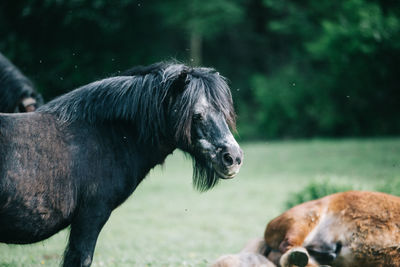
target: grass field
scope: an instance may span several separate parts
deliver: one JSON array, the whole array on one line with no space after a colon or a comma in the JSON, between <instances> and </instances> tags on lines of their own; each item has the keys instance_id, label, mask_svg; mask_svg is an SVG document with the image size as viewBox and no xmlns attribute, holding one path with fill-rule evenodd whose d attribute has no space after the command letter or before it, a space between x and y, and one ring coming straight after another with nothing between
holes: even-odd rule
<instances>
[{"instance_id":1,"label":"grass field","mask_svg":"<svg viewBox=\"0 0 400 267\"><path fill-rule=\"evenodd\" d=\"M215 189L205 193L199 193L193 190L191 184L191 162L178 152L168 158L164 166L155 168L134 193L122 206L115 210L100 235L95 253L93 266L206 266L220 254L237 252L250 238L261 236L268 221L283 211L288 198L312 181L319 180L328 180L334 183L349 183L356 189L371 190L394 179L400 180L400 139L376 139L358 140L321 140L241 144L245 154L244 164L240 173L235 179L222 181ZM0 245L0 267L9 266L58 266L67 240L68 231L64 231L49 239L36 245L14 246Z\"/></svg>"}]
</instances>

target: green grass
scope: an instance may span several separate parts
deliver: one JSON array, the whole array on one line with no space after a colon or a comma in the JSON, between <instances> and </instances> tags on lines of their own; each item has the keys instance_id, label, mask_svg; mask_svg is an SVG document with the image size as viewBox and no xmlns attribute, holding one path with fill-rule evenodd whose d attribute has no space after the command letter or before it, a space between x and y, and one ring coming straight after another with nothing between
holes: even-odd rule
<instances>
[{"instance_id":1,"label":"green grass","mask_svg":"<svg viewBox=\"0 0 400 267\"><path fill-rule=\"evenodd\" d=\"M206 266L221 254L237 252L250 238L261 236L268 221L283 211L288 200L311 182L329 181L329 183L351 184L352 188L370 190L377 188L387 188L392 180L400 180L400 139L376 139L358 140L322 140L243 144L245 159L241 172L235 179L222 181L215 189L205 193L198 193L191 188L191 162L178 152L168 158L164 166L155 168L128 200L114 212L101 233L96 248L93 266ZM64 231L49 239L36 245L14 246L0 245L0 267L11 266L57 266L61 258L66 243L68 231Z\"/></svg>"}]
</instances>

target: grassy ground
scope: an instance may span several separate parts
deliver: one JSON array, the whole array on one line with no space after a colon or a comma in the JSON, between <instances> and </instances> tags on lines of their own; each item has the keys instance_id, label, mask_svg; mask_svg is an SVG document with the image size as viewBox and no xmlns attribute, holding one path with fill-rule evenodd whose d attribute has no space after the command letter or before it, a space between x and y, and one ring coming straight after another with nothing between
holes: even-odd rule
<instances>
[{"instance_id":1,"label":"grassy ground","mask_svg":"<svg viewBox=\"0 0 400 267\"><path fill-rule=\"evenodd\" d=\"M245 162L240 173L235 179L223 181L212 191L201 194L192 190L191 181L191 162L178 152L170 156L163 167L157 167L126 202L114 212L100 235L96 249L93 266L206 266L220 254L237 252L250 238L261 236L268 221L283 211L287 200L294 192L298 192L311 181L328 179L335 183L351 183L354 188L371 190L391 179L400 180L400 139L374 139L372 140L325 140L242 144L245 154ZM49 239L36 245L14 246L0 245L0 267L9 266L57 266L61 258L66 243L68 231L64 231Z\"/></svg>"}]
</instances>

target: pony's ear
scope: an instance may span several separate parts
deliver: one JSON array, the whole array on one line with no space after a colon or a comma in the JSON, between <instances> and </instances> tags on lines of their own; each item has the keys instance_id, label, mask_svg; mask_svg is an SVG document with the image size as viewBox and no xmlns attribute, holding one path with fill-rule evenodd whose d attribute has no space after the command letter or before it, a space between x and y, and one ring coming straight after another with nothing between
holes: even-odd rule
<instances>
[{"instance_id":1,"label":"pony's ear","mask_svg":"<svg viewBox=\"0 0 400 267\"><path fill-rule=\"evenodd\" d=\"M176 96L183 92L190 81L189 70L188 68L184 68L180 73L181 74L177 75L171 85L170 92L171 92L171 96Z\"/></svg>"}]
</instances>

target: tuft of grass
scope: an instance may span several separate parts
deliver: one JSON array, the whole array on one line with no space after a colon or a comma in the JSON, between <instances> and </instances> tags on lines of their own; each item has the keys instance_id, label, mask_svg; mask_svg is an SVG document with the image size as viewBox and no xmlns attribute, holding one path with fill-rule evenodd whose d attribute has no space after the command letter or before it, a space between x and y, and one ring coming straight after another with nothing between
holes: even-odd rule
<instances>
[{"instance_id":1,"label":"tuft of grass","mask_svg":"<svg viewBox=\"0 0 400 267\"><path fill-rule=\"evenodd\" d=\"M337 182L330 179L324 179L322 180L315 180L311 182L307 185L301 190L289 196L285 204L285 208L288 209L301 203L321 198L328 195L340 192L343 192L351 190L359 189L361 188L352 184L343 182Z\"/></svg>"},{"instance_id":2,"label":"tuft of grass","mask_svg":"<svg viewBox=\"0 0 400 267\"><path fill-rule=\"evenodd\" d=\"M400 176L397 177L392 179L388 179L383 181L379 184L376 187L377 191L378 191L394 195L399 196L400 196Z\"/></svg>"}]
</instances>

